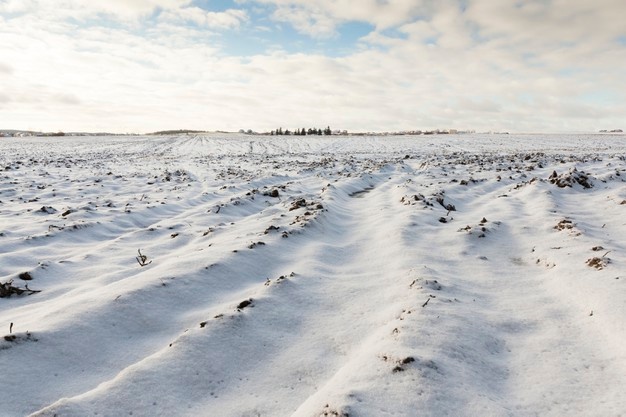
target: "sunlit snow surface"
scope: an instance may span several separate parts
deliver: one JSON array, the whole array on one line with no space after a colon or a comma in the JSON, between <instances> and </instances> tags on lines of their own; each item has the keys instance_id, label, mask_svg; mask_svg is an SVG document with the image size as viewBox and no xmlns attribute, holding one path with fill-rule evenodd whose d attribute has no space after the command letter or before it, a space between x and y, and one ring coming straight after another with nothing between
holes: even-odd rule
<instances>
[{"instance_id":1,"label":"sunlit snow surface","mask_svg":"<svg viewBox=\"0 0 626 417\"><path fill-rule=\"evenodd\" d=\"M0 284L12 296L0 299L0 416L350 416L626 416L626 136L456 135L385 137L277 137L209 135L161 137L0 138Z\"/></svg>"}]
</instances>

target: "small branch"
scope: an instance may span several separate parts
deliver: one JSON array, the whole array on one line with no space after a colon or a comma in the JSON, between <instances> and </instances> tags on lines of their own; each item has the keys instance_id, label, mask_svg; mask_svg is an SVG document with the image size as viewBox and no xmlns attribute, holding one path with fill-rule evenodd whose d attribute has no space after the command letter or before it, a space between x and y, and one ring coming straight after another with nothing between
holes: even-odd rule
<instances>
[{"instance_id":1,"label":"small branch","mask_svg":"<svg viewBox=\"0 0 626 417\"><path fill-rule=\"evenodd\" d=\"M140 249L138 249L138 255L136 258L136 259L139 264L139 265L143 267L152 263L152 261L148 262L147 261L148 259L146 255L141 254Z\"/></svg>"},{"instance_id":2,"label":"small branch","mask_svg":"<svg viewBox=\"0 0 626 417\"><path fill-rule=\"evenodd\" d=\"M25 290L29 292L29 295L36 293L38 293L42 291L40 290L33 290L29 289L27 284L24 286Z\"/></svg>"},{"instance_id":3,"label":"small branch","mask_svg":"<svg viewBox=\"0 0 626 417\"><path fill-rule=\"evenodd\" d=\"M10 280L4 283L0 283L0 298L9 297L14 294L18 296L24 294L31 295L42 291L40 290L31 290L26 284L23 289L12 285L14 280Z\"/></svg>"}]
</instances>

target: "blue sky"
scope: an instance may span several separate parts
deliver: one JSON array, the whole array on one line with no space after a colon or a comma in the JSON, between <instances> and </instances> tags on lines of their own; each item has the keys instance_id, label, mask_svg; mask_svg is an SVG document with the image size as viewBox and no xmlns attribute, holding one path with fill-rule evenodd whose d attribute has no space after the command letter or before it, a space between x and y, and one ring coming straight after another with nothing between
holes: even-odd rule
<instances>
[{"instance_id":1,"label":"blue sky","mask_svg":"<svg viewBox=\"0 0 626 417\"><path fill-rule=\"evenodd\" d=\"M445 128L520 131L587 131L621 128L626 115L626 79L622 74L626 56L626 32L621 18L626 14L626 4L621 0L497 0L385 0L110 0L103 3L85 0L0 0L0 128L15 129L138 132L183 128L217 130L291 128L314 125L359 131L380 131Z\"/></svg>"}]
</instances>

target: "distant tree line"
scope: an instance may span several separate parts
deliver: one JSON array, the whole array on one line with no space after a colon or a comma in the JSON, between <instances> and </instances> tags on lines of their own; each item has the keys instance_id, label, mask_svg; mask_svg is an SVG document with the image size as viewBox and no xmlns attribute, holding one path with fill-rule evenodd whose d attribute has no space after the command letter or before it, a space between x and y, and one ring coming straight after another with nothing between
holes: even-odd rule
<instances>
[{"instance_id":1,"label":"distant tree line","mask_svg":"<svg viewBox=\"0 0 626 417\"><path fill-rule=\"evenodd\" d=\"M271 135L294 135L298 136L313 135L331 135L332 132L329 126L323 130L318 128L312 128L304 129L306 128L298 129L293 130L295 131L290 131L289 129L283 130L281 126L277 129L270 132Z\"/></svg>"}]
</instances>

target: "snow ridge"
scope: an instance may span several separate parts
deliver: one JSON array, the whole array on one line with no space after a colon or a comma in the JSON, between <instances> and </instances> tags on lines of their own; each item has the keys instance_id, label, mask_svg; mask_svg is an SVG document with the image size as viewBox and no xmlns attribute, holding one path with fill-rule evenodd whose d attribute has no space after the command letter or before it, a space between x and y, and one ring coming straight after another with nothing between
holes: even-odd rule
<instances>
[{"instance_id":1,"label":"snow ridge","mask_svg":"<svg viewBox=\"0 0 626 417\"><path fill-rule=\"evenodd\" d=\"M0 204L0 282L42 291L0 299L0 327L14 323L0 343L3 371L0 415L63 416L443 416L624 415L626 402L620 388L626 384L625 268L626 137L455 136L431 138L261 138L221 135L175 137L14 139L2 141Z\"/></svg>"}]
</instances>

